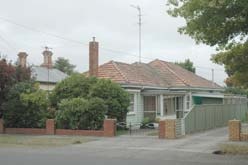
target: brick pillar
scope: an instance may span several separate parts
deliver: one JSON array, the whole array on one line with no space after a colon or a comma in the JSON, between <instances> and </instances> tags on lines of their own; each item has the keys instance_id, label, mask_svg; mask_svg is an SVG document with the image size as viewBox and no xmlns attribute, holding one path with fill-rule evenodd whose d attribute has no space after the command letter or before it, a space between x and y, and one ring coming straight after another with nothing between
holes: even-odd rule
<instances>
[{"instance_id":1,"label":"brick pillar","mask_svg":"<svg viewBox=\"0 0 248 165\"><path fill-rule=\"evenodd\" d=\"M54 135L55 133L55 120L53 119L47 119L46 122L46 134L49 135Z\"/></svg>"},{"instance_id":2,"label":"brick pillar","mask_svg":"<svg viewBox=\"0 0 248 165\"><path fill-rule=\"evenodd\" d=\"M229 140L234 141L240 141L241 125L241 124L240 120L229 120L228 124L229 128Z\"/></svg>"},{"instance_id":3,"label":"brick pillar","mask_svg":"<svg viewBox=\"0 0 248 165\"><path fill-rule=\"evenodd\" d=\"M3 119L0 119L0 134L3 134L4 132L4 123Z\"/></svg>"},{"instance_id":4,"label":"brick pillar","mask_svg":"<svg viewBox=\"0 0 248 165\"><path fill-rule=\"evenodd\" d=\"M176 120L174 119L166 119L165 122L165 138L168 139L175 139L176 137Z\"/></svg>"},{"instance_id":5,"label":"brick pillar","mask_svg":"<svg viewBox=\"0 0 248 165\"><path fill-rule=\"evenodd\" d=\"M116 120L114 119L105 119L104 122L104 136L107 137L114 137L116 134Z\"/></svg>"},{"instance_id":6,"label":"brick pillar","mask_svg":"<svg viewBox=\"0 0 248 165\"><path fill-rule=\"evenodd\" d=\"M165 137L165 121L159 121L159 139L164 139Z\"/></svg>"}]
</instances>

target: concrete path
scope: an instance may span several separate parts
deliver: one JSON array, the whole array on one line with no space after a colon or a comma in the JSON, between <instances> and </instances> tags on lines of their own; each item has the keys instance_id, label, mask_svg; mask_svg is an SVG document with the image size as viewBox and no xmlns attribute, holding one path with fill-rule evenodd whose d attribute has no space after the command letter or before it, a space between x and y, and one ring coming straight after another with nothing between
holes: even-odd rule
<instances>
[{"instance_id":1,"label":"concrete path","mask_svg":"<svg viewBox=\"0 0 248 165\"><path fill-rule=\"evenodd\" d=\"M95 141L82 145L86 148L105 149L115 149L138 150L146 150L169 151L183 151L199 153L212 153L213 151L218 149L218 144L224 142L228 141L228 135L227 128L220 128L216 129L191 135L187 135L186 137L180 139L172 140L163 139L159 139L155 136L143 136L145 137L139 136L140 137L125 135L115 138L111 138L103 139L99 141Z\"/></svg>"},{"instance_id":2,"label":"concrete path","mask_svg":"<svg viewBox=\"0 0 248 165\"><path fill-rule=\"evenodd\" d=\"M121 165L133 164L140 165L155 165L159 164L168 165L207 165L211 164L224 165L233 165L231 164L240 165L247 164L248 156L214 155L210 153L218 148L218 144L227 141L227 128L221 128L188 136L184 138L176 140L163 140L153 137L136 137L122 136L114 138L103 138L87 143L62 147L44 148L0 148L0 165L12 165L16 164L21 165L42 165L46 164L61 165L74 165L82 164L86 165L91 164L98 165L112 165L116 164Z\"/></svg>"}]
</instances>

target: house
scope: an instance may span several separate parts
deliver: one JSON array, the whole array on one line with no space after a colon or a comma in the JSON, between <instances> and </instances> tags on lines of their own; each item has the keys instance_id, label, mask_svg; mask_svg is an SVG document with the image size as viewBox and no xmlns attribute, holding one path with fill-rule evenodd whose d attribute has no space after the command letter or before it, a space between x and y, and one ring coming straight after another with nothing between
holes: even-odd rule
<instances>
[{"instance_id":1,"label":"house","mask_svg":"<svg viewBox=\"0 0 248 165\"><path fill-rule=\"evenodd\" d=\"M190 111L194 105L205 104L223 104L224 96L222 87L215 83L199 76L173 63L157 59L148 63L135 63L129 64L121 62L111 61L98 66L98 44L93 37L93 41L89 43L89 70L88 74L91 76L95 76L101 78L109 79L121 85L121 87L130 93L130 98L131 100L128 114L127 115L127 122L140 123L145 117L155 121L156 118L164 119L169 118L180 118Z\"/></svg>"},{"instance_id":2,"label":"house","mask_svg":"<svg viewBox=\"0 0 248 165\"><path fill-rule=\"evenodd\" d=\"M44 59L43 63L39 66L32 66L31 69L31 74L35 81L39 83L40 89L50 91L55 88L56 83L57 83L66 78L68 75L64 73L57 69L53 68L52 61L52 57L53 53L49 50L47 49L43 51L43 55ZM18 62L20 66L25 67L26 67L27 60L27 56L28 56L26 52L20 52L18 55Z\"/></svg>"}]
</instances>

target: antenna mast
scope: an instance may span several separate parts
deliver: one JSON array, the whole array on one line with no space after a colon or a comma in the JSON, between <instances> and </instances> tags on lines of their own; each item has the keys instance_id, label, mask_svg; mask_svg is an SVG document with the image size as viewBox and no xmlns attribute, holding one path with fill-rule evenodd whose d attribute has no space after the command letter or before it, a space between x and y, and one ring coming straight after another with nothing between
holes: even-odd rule
<instances>
[{"instance_id":1,"label":"antenna mast","mask_svg":"<svg viewBox=\"0 0 248 165\"><path fill-rule=\"evenodd\" d=\"M138 20L139 30L139 63L141 63L141 27L142 23L141 18L142 14L141 13L141 9L139 5L135 6L136 5L129 5L132 7L138 10L138 14L139 22Z\"/></svg>"}]
</instances>

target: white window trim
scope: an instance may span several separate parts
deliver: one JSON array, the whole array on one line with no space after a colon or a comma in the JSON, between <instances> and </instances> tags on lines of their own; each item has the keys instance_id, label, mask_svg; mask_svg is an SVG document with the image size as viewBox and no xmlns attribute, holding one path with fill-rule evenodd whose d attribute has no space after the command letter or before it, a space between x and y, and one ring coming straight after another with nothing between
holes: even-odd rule
<instances>
[{"instance_id":1,"label":"white window trim","mask_svg":"<svg viewBox=\"0 0 248 165\"><path fill-rule=\"evenodd\" d=\"M135 90L126 90L130 93L128 94L133 94L134 96L134 102L133 106L134 110L130 112L127 113L127 115L136 115L137 111L137 101L138 99L137 98L138 94L136 89L136 92L133 91Z\"/></svg>"},{"instance_id":2,"label":"white window trim","mask_svg":"<svg viewBox=\"0 0 248 165\"><path fill-rule=\"evenodd\" d=\"M184 98L184 111L188 112L189 111L191 110L192 106L192 95L193 94L189 93L185 95ZM189 95L189 108L187 108L187 98Z\"/></svg>"}]
</instances>

